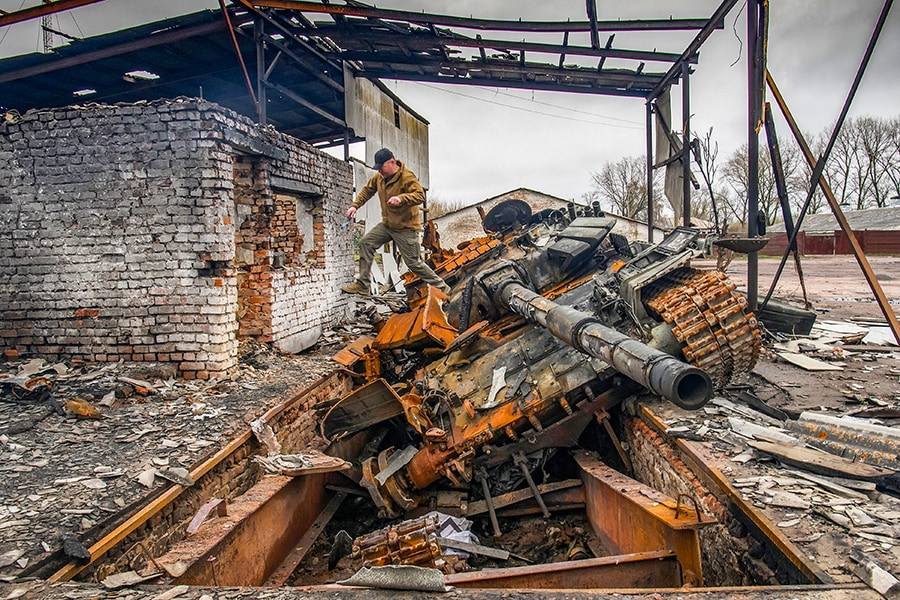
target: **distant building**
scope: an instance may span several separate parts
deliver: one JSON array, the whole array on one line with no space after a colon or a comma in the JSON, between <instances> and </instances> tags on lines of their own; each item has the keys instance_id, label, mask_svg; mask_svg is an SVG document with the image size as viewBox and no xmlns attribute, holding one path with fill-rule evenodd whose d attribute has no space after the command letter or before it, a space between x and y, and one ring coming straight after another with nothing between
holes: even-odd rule
<instances>
[{"instance_id":1,"label":"distant building","mask_svg":"<svg viewBox=\"0 0 900 600\"><path fill-rule=\"evenodd\" d=\"M456 248L458 244L470 239L487 235L483 228L478 210L479 206L486 214L495 206L506 200L521 200L530 205L534 214L546 209L559 210L566 210L570 202L561 198L526 188L518 188L484 200L476 204L445 214L433 219L438 228L441 246L448 249ZM647 223L606 212L607 216L615 218L617 222L614 231L626 236L631 240L647 240ZM665 236L665 230L654 227L654 240L659 241Z\"/></svg>"}]
</instances>

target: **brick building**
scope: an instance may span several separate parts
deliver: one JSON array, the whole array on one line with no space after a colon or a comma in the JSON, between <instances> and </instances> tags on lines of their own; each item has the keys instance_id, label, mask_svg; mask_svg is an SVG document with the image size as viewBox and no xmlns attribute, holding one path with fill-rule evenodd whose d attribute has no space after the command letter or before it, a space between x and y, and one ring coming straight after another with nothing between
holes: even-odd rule
<instances>
[{"instance_id":1,"label":"brick building","mask_svg":"<svg viewBox=\"0 0 900 600\"><path fill-rule=\"evenodd\" d=\"M176 363L183 377L209 378L237 363L237 336L268 342L285 351L298 351L313 344L324 326L337 320L347 306L338 286L354 276L352 238L339 226L354 191L351 166L291 137L261 126L227 109L202 100L183 98L113 106L87 105L34 111L0 125L0 286L0 347L10 355L39 355L50 359L113 360L155 360Z\"/></svg>"}]
</instances>

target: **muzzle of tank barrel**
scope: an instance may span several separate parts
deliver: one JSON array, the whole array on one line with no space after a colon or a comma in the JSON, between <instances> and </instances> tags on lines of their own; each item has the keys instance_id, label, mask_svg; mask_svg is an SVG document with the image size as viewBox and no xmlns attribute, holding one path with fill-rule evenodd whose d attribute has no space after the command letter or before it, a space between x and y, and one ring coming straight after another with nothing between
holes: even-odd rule
<instances>
[{"instance_id":1,"label":"muzzle of tank barrel","mask_svg":"<svg viewBox=\"0 0 900 600\"><path fill-rule=\"evenodd\" d=\"M503 287L500 293L500 301L507 308L534 323L543 326L555 337L589 355L602 359L615 369L646 388L685 409L698 409L707 403L712 396L713 386L711 379L704 371L599 322L595 316L568 306L557 304L518 283L512 282Z\"/></svg>"}]
</instances>

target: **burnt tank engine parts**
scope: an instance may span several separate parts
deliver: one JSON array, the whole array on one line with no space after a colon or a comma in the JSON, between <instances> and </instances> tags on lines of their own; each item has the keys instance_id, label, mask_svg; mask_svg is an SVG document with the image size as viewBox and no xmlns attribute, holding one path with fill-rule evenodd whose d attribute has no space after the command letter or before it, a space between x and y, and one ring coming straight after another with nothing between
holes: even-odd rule
<instances>
[{"instance_id":1,"label":"burnt tank engine parts","mask_svg":"<svg viewBox=\"0 0 900 600\"><path fill-rule=\"evenodd\" d=\"M722 272L693 269L690 261L703 253L698 231L679 227L657 245L630 241L613 231L616 221L599 213L578 216L572 211L545 211L534 216L526 203L512 200L497 206L483 219L487 235L460 245L458 251L446 251L431 243L435 271L453 287L449 296L410 277L406 280L411 310L379 322L375 338L361 337L334 357L368 382L320 414L321 434L330 441L399 416L405 418L405 440L363 461L361 481L384 516L394 517L423 504L435 483L460 490L475 487L487 500L526 482L541 505L531 473L559 448L574 447L591 421L607 419L611 408L644 389L687 409L698 409L735 375L753 369L759 353L761 335L755 318L731 281Z\"/></svg>"}]
</instances>

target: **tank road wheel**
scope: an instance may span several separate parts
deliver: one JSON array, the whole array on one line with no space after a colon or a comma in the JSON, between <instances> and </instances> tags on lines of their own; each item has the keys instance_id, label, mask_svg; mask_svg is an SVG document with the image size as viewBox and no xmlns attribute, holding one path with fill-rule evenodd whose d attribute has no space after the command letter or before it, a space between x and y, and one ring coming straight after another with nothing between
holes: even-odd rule
<instances>
[{"instance_id":1,"label":"tank road wheel","mask_svg":"<svg viewBox=\"0 0 900 600\"><path fill-rule=\"evenodd\" d=\"M735 291L735 284L722 272L681 268L669 274L644 289L644 304L671 326L674 336L680 343L686 360L706 372L718 389L725 386L735 374L749 372L755 366L760 352L761 336L756 317L748 308L747 300Z\"/></svg>"}]
</instances>

